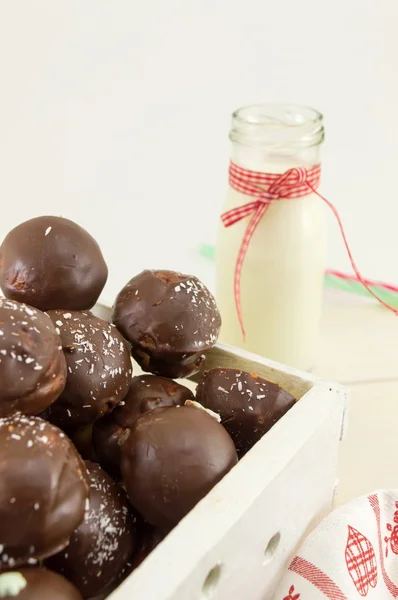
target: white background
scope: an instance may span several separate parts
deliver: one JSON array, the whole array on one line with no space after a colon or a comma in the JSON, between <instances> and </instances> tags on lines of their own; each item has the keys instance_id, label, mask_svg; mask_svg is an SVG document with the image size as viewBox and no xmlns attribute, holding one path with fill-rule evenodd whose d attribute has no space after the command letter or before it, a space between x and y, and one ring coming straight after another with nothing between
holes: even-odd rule
<instances>
[{"instance_id":1,"label":"white background","mask_svg":"<svg viewBox=\"0 0 398 600\"><path fill-rule=\"evenodd\" d=\"M323 153L324 174L322 189L341 212L357 261L365 275L398 283L398 185L398 0L156 0L0 0L0 237L20 221L38 214L61 214L83 224L99 241L110 266L109 297L140 268L182 268L208 279L207 265L197 260L199 243L213 240L225 188L229 145L227 136L231 111L239 105L264 101L287 101L312 105L324 112L327 138ZM349 270L339 233L330 215L329 267Z\"/></svg>"}]
</instances>

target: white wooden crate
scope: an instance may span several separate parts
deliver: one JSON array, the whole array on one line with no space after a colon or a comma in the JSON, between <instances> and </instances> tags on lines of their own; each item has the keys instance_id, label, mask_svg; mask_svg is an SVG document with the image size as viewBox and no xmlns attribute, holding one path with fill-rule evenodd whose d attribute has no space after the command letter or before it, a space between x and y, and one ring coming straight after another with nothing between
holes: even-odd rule
<instances>
[{"instance_id":1,"label":"white wooden crate","mask_svg":"<svg viewBox=\"0 0 398 600\"><path fill-rule=\"evenodd\" d=\"M345 388L235 348L218 345L207 354L206 368L231 367L253 372L280 385L299 400L296 404L174 529L130 576L108 597L112 600L269 600L298 543L331 509L335 492L339 442L342 436L348 394ZM109 309L97 307L96 313L105 318L109 317Z\"/></svg>"}]
</instances>

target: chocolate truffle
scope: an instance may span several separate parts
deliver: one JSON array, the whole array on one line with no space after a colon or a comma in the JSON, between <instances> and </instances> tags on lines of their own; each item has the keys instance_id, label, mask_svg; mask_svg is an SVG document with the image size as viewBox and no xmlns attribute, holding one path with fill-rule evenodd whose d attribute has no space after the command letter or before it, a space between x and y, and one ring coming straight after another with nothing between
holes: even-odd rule
<instances>
[{"instance_id":1,"label":"chocolate truffle","mask_svg":"<svg viewBox=\"0 0 398 600\"><path fill-rule=\"evenodd\" d=\"M221 319L214 298L207 288L195 277L170 271L154 271L146 270L130 280L117 297L113 314L113 321L124 336L132 345L132 354L143 370L168 377L185 377L198 371L205 359L204 352L212 347L217 341L221 324Z\"/></svg>"},{"instance_id":2,"label":"chocolate truffle","mask_svg":"<svg viewBox=\"0 0 398 600\"><path fill-rule=\"evenodd\" d=\"M84 464L70 440L56 427L37 417L27 417L18 415L0 420L0 566L13 568L23 564L31 563L59 551L68 544L70 536L83 519L88 504L89 488Z\"/></svg>"},{"instance_id":3,"label":"chocolate truffle","mask_svg":"<svg viewBox=\"0 0 398 600\"><path fill-rule=\"evenodd\" d=\"M188 388L164 377L149 375L144 375L133 378L129 391L124 401L112 413L97 421L93 428L93 443L100 463L113 477L120 478L120 467L121 453L120 446L124 441L129 433L129 429L136 419L144 413L150 410L161 407L184 405L186 399L193 399L193 394Z\"/></svg>"},{"instance_id":4,"label":"chocolate truffle","mask_svg":"<svg viewBox=\"0 0 398 600\"><path fill-rule=\"evenodd\" d=\"M93 425L86 425L70 431L68 431L68 435L72 441L78 451L80 455L83 459L98 463L99 461L93 444L92 433Z\"/></svg>"},{"instance_id":5,"label":"chocolate truffle","mask_svg":"<svg viewBox=\"0 0 398 600\"><path fill-rule=\"evenodd\" d=\"M118 580L125 568L126 561L131 557L137 545L136 521L124 490L117 484L96 464L86 461L86 467L89 475L90 489L89 508L83 521L74 532L71 537L69 545L60 553L50 558L46 561L47 566L67 577L80 591L85 598L96 596L111 586L114 581Z\"/></svg>"},{"instance_id":6,"label":"chocolate truffle","mask_svg":"<svg viewBox=\"0 0 398 600\"><path fill-rule=\"evenodd\" d=\"M18 412L30 415L38 414L55 401L64 389L66 378L66 363L62 352L60 339L51 321L47 315L40 311L18 302L0 298L0 417L10 416Z\"/></svg>"},{"instance_id":7,"label":"chocolate truffle","mask_svg":"<svg viewBox=\"0 0 398 600\"><path fill-rule=\"evenodd\" d=\"M139 529L139 547L138 552L134 554L129 566L129 571L130 573L142 563L147 557L163 540L166 536L163 531L150 525L141 519Z\"/></svg>"},{"instance_id":8,"label":"chocolate truffle","mask_svg":"<svg viewBox=\"0 0 398 600\"><path fill-rule=\"evenodd\" d=\"M58 426L67 430L91 423L113 409L127 394L132 376L132 364L128 346L119 331L111 324L86 311L66 311L56 310L48 312L50 317L59 331L68 369L66 385L62 394L43 416Z\"/></svg>"},{"instance_id":9,"label":"chocolate truffle","mask_svg":"<svg viewBox=\"0 0 398 600\"><path fill-rule=\"evenodd\" d=\"M172 528L190 511L237 462L237 454L232 440L224 428L211 416L201 409L188 406L159 408L144 414L134 423L129 436L122 446L121 469L125 486L131 502L147 522L167 532Z\"/></svg>"},{"instance_id":10,"label":"chocolate truffle","mask_svg":"<svg viewBox=\"0 0 398 600\"><path fill-rule=\"evenodd\" d=\"M205 372L198 385L196 393L196 400L205 407L221 415L221 421L232 438L240 455L248 451L295 403L295 398L276 384L268 381L254 374L235 369L216 368Z\"/></svg>"},{"instance_id":11,"label":"chocolate truffle","mask_svg":"<svg viewBox=\"0 0 398 600\"><path fill-rule=\"evenodd\" d=\"M108 270L98 244L89 233L72 221L60 217L42 216L22 223L8 233L0 249L0 287L7 298L27 303L43 310L60 308L74 310L90 309L96 302L107 280Z\"/></svg>"},{"instance_id":12,"label":"chocolate truffle","mask_svg":"<svg viewBox=\"0 0 398 600\"><path fill-rule=\"evenodd\" d=\"M68 581L65 578L58 574L43 568L33 568L23 568L17 571L10 571L0 575L0 597L4 600L83 600L81 595L77 589Z\"/></svg>"}]
</instances>

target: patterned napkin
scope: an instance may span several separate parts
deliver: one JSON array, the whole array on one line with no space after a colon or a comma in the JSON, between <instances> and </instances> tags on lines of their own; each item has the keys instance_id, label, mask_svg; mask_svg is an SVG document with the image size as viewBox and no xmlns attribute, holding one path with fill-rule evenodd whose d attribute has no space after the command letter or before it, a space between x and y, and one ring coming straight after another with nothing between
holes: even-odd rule
<instances>
[{"instance_id":1,"label":"patterned napkin","mask_svg":"<svg viewBox=\"0 0 398 600\"><path fill-rule=\"evenodd\" d=\"M273 600L353 600L363 598L369 600L398 598L398 490L382 490L359 498L338 509L325 518L303 543L291 563L278 588Z\"/></svg>"}]
</instances>

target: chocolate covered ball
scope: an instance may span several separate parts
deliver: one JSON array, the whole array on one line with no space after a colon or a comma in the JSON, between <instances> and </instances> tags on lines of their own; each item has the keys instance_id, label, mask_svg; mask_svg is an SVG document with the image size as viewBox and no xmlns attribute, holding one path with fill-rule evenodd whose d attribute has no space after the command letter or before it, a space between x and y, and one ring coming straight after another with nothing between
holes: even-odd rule
<instances>
[{"instance_id":1,"label":"chocolate covered ball","mask_svg":"<svg viewBox=\"0 0 398 600\"><path fill-rule=\"evenodd\" d=\"M129 429L136 419L144 413L150 410L161 407L184 405L185 401L193 398L193 393L186 387L166 378L152 375L144 375L133 378L129 391L124 401L112 413L97 421L93 427L93 443L100 463L113 477L120 478L120 468L121 452L120 447L129 433Z\"/></svg>"},{"instance_id":2,"label":"chocolate covered ball","mask_svg":"<svg viewBox=\"0 0 398 600\"><path fill-rule=\"evenodd\" d=\"M295 398L276 384L268 381L254 374L235 369L216 368L205 372L198 385L196 392L196 400L205 407L221 415L221 421L232 438L240 455L246 453L296 402Z\"/></svg>"},{"instance_id":3,"label":"chocolate covered ball","mask_svg":"<svg viewBox=\"0 0 398 600\"><path fill-rule=\"evenodd\" d=\"M0 574L0 597L4 600L83 600L79 591L68 581L60 575L44 568L34 567L29 568L25 568Z\"/></svg>"},{"instance_id":4,"label":"chocolate covered ball","mask_svg":"<svg viewBox=\"0 0 398 600\"><path fill-rule=\"evenodd\" d=\"M0 566L13 568L23 564L31 563L59 551L67 545L71 535L83 519L88 503L89 489L85 467L74 446L64 433L49 423L37 417L27 417L18 415L0 420Z\"/></svg>"},{"instance_id":5,"label":"chocolate covered ball","mask_svg":"<svg viewBox=\"0 0 398 600\"><path fill-rule=\"evenodd\" d=\"M107 267L98 244L86 230L70 220L52 216L43 216L23 222L7 234L0 248L0 287L7 298L23 302L44 310L60 308L74 310L91 309L96 302L106 282L108 274Z\"/></svg>"},{"instance_id":6,"label":"chocolate covered ball","mask_svg":"<svg viewBox=\"0 0 398 600\"><path fill-rule=\"evenodd\" d=\"M132 376L132 367L129 347L115 326L95 316L89 311L69 311L55 310L48 313L60 334L68 369L65 389L58 399L43 416L58 426L67 430L92 423L112 410L127 394Z\"/></svg>"},{"instance_id":7,"label":"chocolate covered ball","mask_svg":"<svg viewBox=\"0 0 398 600\"><path fill-rule=\"evenodd\" d=\"M30 415L38 414L55 401L64 389L66 378L66 363L60 344L60 339L49 317L42 312L24 304L0 298L0 417L10 416L18 412Z\"/></svg>"},{"instance_id":8,"label":"chocolate covered ball","mask_svg":"<svg viewBox=\"0 0 398 600\"><path fill-rule=\"evenodd\" d=\"M217 341L221 324L221 318L214 298L207 288L195 277L171 271L154 271L146 270L130 280L117 297L113 313L113 321L124 336L132 345L132 354L143 370L168 377L185 377L198 371L205 360L204 352L212 347Z\"/></svg>"},{"instance_id":9,"label":"chocolate covered ball","mask_svg":"<svg viewBox=\"0 0 398 600\"><path fill-rule=\"evenodd\" d=\"M83 459L98 463L99 461L93 444L92 433L93 425L87 425L68 431L68 436L72 441L78 451L80 455Z\"/></svg>"},{"instance_id":10,"label":"chocolate covered ball","mask_svg":"<svg viewBox=\"0 0 398 600\"><path fill-rule=\"evenodd\" d=\"M130 434L122 446L121 469L125 486L131 502L149 524L168 532L190 511L237 462L237 454L232 440L224 428L211 416L203 410L189 406L159 408L144 414L133 424Z\"/></svg>"},{"instance_id":11,"label":"chocolate covered ball","mask_svg":"<svg viewBox=\"0 0 398 600\"><path fill-rule=\"evenodd\" d=\"M48 559L46 563L50 568L62 574L76 586L85 598L96 596L108 588L119 579L125 568L126 563L133 553L137 546L137 540L136 521L124 490L117 484L103 471L99 465L87 461L86 466L89 478L90 488L89 508L83 521L74 532L71 537L69 545L60 553Z\"/></svg>"},{"instance_id":12,"label":"chocolate covered ball","mask_svg":"<svg viewBox=\"0 0 398 600\"><path fill-rule=\"evenodd\" d=\"M129 571L131 572L141 564L158 545L162 542L166 535L163 531L150 525L141 519L139 529L139 545L138 552L136 552L130 562Z\"/></svg>"}]
</instances>

